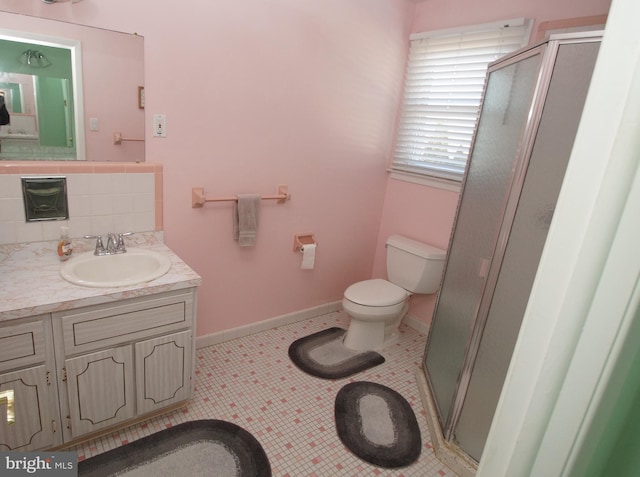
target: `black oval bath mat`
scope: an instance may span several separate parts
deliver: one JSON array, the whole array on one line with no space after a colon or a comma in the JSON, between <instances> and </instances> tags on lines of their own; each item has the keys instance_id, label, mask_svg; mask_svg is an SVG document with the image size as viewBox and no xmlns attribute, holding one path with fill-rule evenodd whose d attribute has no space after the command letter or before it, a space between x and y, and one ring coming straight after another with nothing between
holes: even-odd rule
<instances>
[{"instance_id":1,"label":"black oval bath mat","mask_svg":"<svg viewBox=\"0 0 640 477\"><path fill-rule=\"evenodd\" d=\"M350 376L356 373L376 366L385 362L385 358L377 352L371 351L356 351L346 348L342 343L346 330L337 327L333 327L299 339L291 344L288 351L289 357L296 366L308 374L325 379L338 379Z\"/></svg>"},{"instance_id":2,"label":"black oval bath mat","mask_svg":"<svg viewBox=\"0 0 640 477\"><path fill-rule=\"evenodd\" d=\"M259 477L271 477L271 469L267 456L258 441L247 431L232 423L219 420L196 420L174 426L120 447L80 462L78 466L78 475L84 477L103 477L115 475L126 477L226 476Z\"/></svg>"},{"instance_id":3,"label":"black oval bath mat","mask_svg":"<svg viewBox=\"0 0 640 477\"><path fill-rule=\"evenodd\" d=\"M337 432L342 442L349 450L362 459L378 467L393 468L408 466L417 460L421 452L421 439L420 430L414 413L409 403L396 391L380 384L369 382L356 382L345 385L338 393L335 402L335 417Z\"/></svg>"}]
</instances>

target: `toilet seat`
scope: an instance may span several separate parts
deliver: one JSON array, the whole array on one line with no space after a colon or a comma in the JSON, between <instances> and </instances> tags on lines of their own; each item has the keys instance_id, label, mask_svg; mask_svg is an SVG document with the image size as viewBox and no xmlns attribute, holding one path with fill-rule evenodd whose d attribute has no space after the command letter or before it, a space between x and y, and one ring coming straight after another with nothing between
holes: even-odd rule
<instances>
[{"instance_id":1,"label":"toilet seat","mask_svg":"<svg viewBox=\"0 0 640 477\"><path fill-rule=\"evenodd\" d=\"M356 304L371 307L387 307L397 305L404 302L410 294L404 289L388 281L381 279L372 279L359 282L352 285L347 288L344 293L344 298Z\"/></svg>"}]
</instances>

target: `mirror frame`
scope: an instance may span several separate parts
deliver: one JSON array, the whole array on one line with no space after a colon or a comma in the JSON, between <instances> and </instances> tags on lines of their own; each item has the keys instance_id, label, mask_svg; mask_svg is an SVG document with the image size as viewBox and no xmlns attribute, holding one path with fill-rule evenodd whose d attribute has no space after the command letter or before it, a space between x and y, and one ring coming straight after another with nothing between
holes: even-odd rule
<instances>
[{"instance_id":1,"label":"mirror frame","mask_svg":"<svg viewBox=\"0 0 640 477\"><path fill-rule=\"evenodd\" d=\"M18 31L0 28L0 40L5 40L66 49L70 50L71 56L71 75L73 83L74 117L76 161L86 161L86 144L84 122L84 99L82 75L82 48L81 41L22 31Z\"/></svg>"}]
</instances>

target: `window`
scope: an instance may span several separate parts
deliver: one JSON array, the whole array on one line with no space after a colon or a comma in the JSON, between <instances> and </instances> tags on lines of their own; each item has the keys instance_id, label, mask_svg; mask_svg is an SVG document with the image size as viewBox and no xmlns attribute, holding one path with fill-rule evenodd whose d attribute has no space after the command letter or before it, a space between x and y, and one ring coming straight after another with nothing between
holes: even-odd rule
<instances>
[{"instance_id":1,"label":"window","mask_svg":"<svg viewBox=\"0 0 640 477\"><path fill-rule=\"evenodd\" d=\"M407 69L403 103L396 141L395 155L390 169L457 181L462 180L472 138L478 117L488 64L527 44L530 30L529 22L525 18L452 30L443 30L412 35Z\"/></svg>"}]
</instances>

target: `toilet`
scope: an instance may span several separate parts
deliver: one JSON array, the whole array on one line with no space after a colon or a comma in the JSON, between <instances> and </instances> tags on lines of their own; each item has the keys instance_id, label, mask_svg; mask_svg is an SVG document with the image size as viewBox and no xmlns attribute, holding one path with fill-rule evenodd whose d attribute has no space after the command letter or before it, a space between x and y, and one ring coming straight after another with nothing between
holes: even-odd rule
<instances>
[{"instance_id":1,"label":"toilet","mask_svg":"<svg viewBox=\"0 0 640 477\"><path fill-rule=\"evenodd\" d=\"M446 254L445 250L398 235L388 236L386 244L386 259L388 280L380 279L371 279L355 283L345 290L342 302L343 309L350 315L351 321L344 339L345 347L357 351L382 349L392 343L398 338L398 327L409 306L409 297L413 294L434 294L439 287Z\"/></svg>"}]
</instances>

